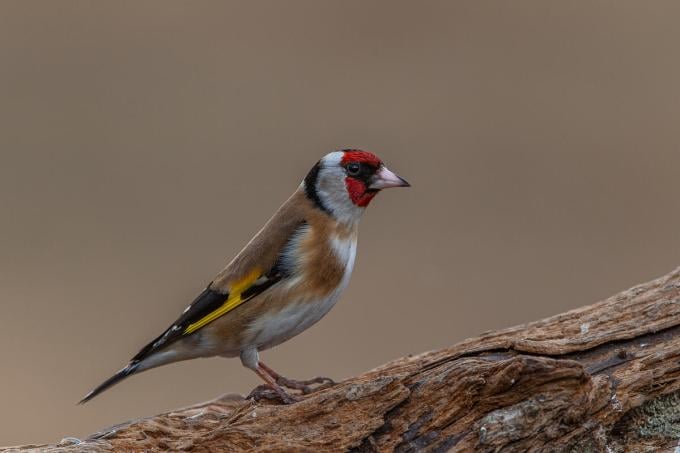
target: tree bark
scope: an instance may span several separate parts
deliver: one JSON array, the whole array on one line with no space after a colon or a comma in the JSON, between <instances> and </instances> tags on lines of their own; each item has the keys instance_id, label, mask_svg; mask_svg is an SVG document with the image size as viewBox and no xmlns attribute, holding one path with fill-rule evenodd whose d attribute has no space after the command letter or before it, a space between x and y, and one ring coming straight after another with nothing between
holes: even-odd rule
<instances>
[{"instance_id":1,"label":"tree bark","mask_svg":"<svg viewBox=\"0 0 680 453\"><path fill-rule=\"evenodd\" d=\"M405 357L311 395L292 405L250 401L233 394L205 403L144 419L126 422L95 434L82 441L67 438L57 445L37 445L7 448L0 451L24 451L34 449L44 452L107 451L283 451L300 452L351 451L355 452L394 451L562 451L569 452L674 451L680 437L680 267L669 275L630 289L601 302L529 324L482 334L446 349Z\"/></svg>"}]
</instances>

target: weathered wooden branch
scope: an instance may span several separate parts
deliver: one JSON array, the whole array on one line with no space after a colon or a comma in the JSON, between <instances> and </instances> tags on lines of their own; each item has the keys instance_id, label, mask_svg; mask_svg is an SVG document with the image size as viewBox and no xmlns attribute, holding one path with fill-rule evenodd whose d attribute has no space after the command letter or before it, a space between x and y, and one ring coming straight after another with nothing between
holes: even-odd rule
<instances>
[{"instance_id":1,"label":"weathered wooden branch","mask_svg":"<svg viewBox=\"0 0 680 453\"><path fill-rule=\"evenodd\" d=\"M406 357L307 397L301 402L287 406L264 402L256 403L231 394L210 402L140 420L130 421L97 433L82 441L64 439L60 444L16 447L17 452L34 448L44 452L107 451L311 451L539 451L610 452L629 451L674 451L680 435L680 268L668 275L628 290L599 303L525 325L487 333L442 350Z\"/></svg>"}]
</instances>

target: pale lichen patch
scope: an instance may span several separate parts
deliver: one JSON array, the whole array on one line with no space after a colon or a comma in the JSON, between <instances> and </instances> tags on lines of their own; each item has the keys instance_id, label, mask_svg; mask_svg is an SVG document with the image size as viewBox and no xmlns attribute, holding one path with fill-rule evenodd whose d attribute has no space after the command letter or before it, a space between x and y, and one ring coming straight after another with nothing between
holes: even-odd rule
<instances>
[{"instance_id":1,"label":"pale lichen patch","mask_svg":"<svg viewBox=\"0 0 680 453\"><path fill-rule=\"evenodd\" d=\"M632 438L651 439L680 439L680 391L665 395L661 396L649 401L627 413L615 426L612 431L613 437L620 437L619 442L625 446ZM624 436L618 433L629 433ZM677 448L676 452L680 453Z\"/></svg>"}]
</instances>

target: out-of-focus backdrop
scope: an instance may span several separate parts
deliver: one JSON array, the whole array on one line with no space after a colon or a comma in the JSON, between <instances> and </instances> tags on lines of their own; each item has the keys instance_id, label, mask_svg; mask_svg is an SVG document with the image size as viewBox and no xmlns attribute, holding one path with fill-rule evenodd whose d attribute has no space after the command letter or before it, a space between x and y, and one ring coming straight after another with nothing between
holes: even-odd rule
<instances>
[{"instance_id":1,"label":"out-of-focus backdrop","mask_svg":"<svg viewBox=\"0 0 680 453\"><path fill-rule=\"evenodd\" d=\"M680 266L680 52L680 4L671 1L639 2L314 1L241 2L127 1L107 2L4 1L0 11L0 445L47 441L83 435L112 424L212 398L225 392L247 392L261 382L237 360L209 359L168 366L133 377L83 407L74 404L166 327L279 206L320 156L339 147L359 147L374 151L414 185L411 189L388 191L374 200L362 223L357 266L350 287L336 308L310 331L263 355L269 365L294 378L325 374L340 380L402 355L442 347L487 330L527 322L595 301Z\"/></svg>"}]
</instances>

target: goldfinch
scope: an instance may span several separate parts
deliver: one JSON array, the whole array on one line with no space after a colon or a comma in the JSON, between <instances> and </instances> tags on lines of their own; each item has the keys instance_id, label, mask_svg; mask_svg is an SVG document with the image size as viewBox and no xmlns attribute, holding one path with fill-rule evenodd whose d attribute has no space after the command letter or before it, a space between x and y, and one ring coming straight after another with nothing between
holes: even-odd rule
<instances>
[{"instance_id":1,"label":"goldfinch","mask_svg":"<svg viewBox=\"0 0 680 453\"><path fill-rule=\"evenodd\" d=\"M239 254L217 275L169 328L139 351L126 366L86 395L80 403L84 403L131 375L163 365L184 360L210 356L240 357L242 364L256 373L284 403L296 401L280 386L307 391L309 382L323 383L326 377L300 382L284 378L259 360L259 352L273 347L299 334L320 320L334 305L349 282L356 255L358 224L365 209L381 189L410 186L407 182L388 169L376 155L365 151L349 149L328 153L311 169L298 188Z\"/></svg>"}]
</instances>

